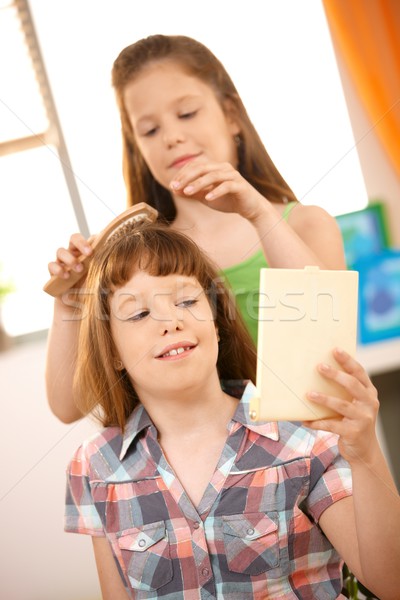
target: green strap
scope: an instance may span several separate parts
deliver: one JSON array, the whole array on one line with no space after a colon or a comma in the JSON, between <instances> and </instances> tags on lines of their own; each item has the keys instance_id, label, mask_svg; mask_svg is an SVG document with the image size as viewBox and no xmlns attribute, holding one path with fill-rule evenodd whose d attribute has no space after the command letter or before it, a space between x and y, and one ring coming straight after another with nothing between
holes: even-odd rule
<instances>
[{"instance_id":1,"label":"green strap","mask_svg":"<svg viewBox=\"0 0 400 600\"><path fill-rule=\"evenodd\" d=\"M291 201L286 205L282 214L283 219L287 220L291 211L298 203L297 201Z\"/></svg>"}]
</instances>

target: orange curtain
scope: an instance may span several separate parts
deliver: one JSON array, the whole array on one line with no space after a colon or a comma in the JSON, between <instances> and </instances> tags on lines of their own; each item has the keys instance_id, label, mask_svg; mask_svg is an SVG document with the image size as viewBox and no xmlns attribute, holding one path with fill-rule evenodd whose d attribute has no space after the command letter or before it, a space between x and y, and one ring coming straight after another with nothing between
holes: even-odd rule
<instances>
[{"instance_id":1,"label":"orange curtain","mask_svg":"<svg viewBox=\"0 0 400 600\"><path fill-rule=\"evenodd\" d=\"M400 0L322 0L333 39L347 66L358 93L374 128L400 178Z\"/></svg>"}]
</instances>

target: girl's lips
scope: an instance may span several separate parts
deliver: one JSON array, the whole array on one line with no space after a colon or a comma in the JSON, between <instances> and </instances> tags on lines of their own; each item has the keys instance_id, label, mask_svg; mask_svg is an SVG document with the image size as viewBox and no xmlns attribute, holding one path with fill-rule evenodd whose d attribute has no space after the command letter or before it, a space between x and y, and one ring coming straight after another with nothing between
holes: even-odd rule
<instances>
[{"instance_id":1,"label":"girl's lips","mask_svg":"<svg viewBox=\"0 0 400 600\"><path fill-rule=\"evenodd\" d=\"M191 347L190 349L187 349L182 352L175 355L169 355L165 356L157 357L158 360L165 361L178 361L187 357L195 350L195 347Z\"/></svg>"},{"instance_id":2,"label":"girl's lips","mask_svg":"<svg viewBox=\"0 0 400 600\"><path fill-rule=\"evenodd\" d=\"M195 154L191 155L185 155L180 157L175 160L171 164L169 168L180 168L192 160L198 157L201 154Z\"/></svg>"},{"instance_id":3,"label":"girl's lips","mask_svg":"<svg viewBox=\"0 0 400 600\"><path fill-rule=\"evenodd\" d=\"M190 342L179 342L179 343L168 346L157 356L155 358L159 360L167 360L169 361L174 360L178 360L187 356L192 353L196 346L196 345Z\"/></svg>"}]
</instances>

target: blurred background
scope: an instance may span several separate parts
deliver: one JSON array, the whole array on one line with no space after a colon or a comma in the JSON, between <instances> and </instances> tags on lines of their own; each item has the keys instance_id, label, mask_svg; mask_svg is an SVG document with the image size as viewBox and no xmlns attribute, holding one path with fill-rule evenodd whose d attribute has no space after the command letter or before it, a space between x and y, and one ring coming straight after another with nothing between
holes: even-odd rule
<instances>
[{"instance_id":1,"label":"blurred background","mask_svg":"<svg viewBox=\"0 0 400 600\"><path fill-rule=\"evenodd\" d=\"M41 290L48 277L47 266L59 246L67 245L71 232L96 233L125 208L125 192L122 178L120 124L110 80L112 63L124 46L153 33L190 35L208 46L227 68L273 160L302 203L320 205L337 218L344 237L348 267L360 272L360 319L358 353L379 388L381 401L380 439L397 482L400 486L400 256L400 4L395 0L246 0L205 0L193 7L180 0L116 0L112 3L101 0L0 0L0 379L2 407L0 509L1 553L0 569L1 597L9 600L93 600L101 598L89 538L63 533L64 473L74 450L97 426L86 419L72 425L61 424L48 410L44 386L44 367L47 331L52 319L52 299Z\"/></svg>"}]
</instances>

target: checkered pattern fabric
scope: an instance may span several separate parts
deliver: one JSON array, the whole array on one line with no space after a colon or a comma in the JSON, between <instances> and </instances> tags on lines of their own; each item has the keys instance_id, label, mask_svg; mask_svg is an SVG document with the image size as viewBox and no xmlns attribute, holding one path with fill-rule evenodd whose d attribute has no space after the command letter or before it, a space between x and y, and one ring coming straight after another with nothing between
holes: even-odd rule
<instances>
[{"instance_id":1,"label":"checkered pattern fabric","mask_svg":"<svg viewBox=\"0 0 400 600\"><path fill-rule=\"evenodd\" d=\"M333 503L351 494L351 475L349 466L338 454L337 437L328 433L311 431L292 422L252 423L248 416L248 403L255 389L251 383L227 382L224 391L242 398L228 429L228 437L218 465L199 505L193 505L166 460L157 440L157 431L143 407L138 407L131 416L124 435L116 428L108 428L97 434L79 448L69 465L67 490L65 531L108 537L130 598L136 599L193 600L297 599L312 600L340 598L342 561L318 527L318 520L323 511Z\"/></svg>"}]
</instances>

